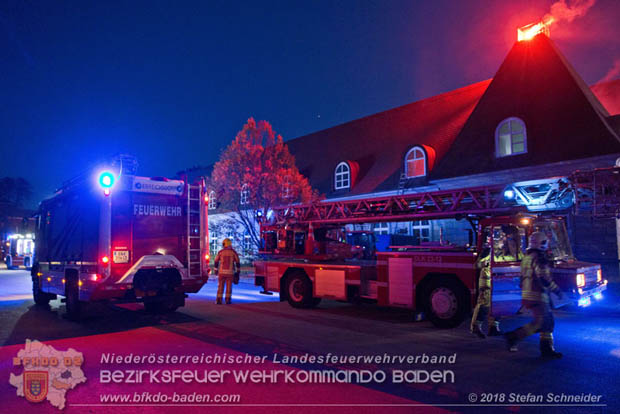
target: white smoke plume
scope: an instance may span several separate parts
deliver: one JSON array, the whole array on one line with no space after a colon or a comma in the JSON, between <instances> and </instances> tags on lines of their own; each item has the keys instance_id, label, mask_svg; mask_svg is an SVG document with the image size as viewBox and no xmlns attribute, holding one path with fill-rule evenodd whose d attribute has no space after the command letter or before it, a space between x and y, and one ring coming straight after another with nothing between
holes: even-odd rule
<instances>
[{"instance_id":1,"label":"white smoke plume","mask_svg":"<svg viewBox=\"0 0 620 414\"><path fill-rule=\"evenodd\" d=\"M546 14L542 20L548 24L553 23L566 22L570 23L576 18L584 16L593 5L595 4L596 0L577 0L573 1L559 0L551 5L550 12Z\"/></svg>"}]
</instances>

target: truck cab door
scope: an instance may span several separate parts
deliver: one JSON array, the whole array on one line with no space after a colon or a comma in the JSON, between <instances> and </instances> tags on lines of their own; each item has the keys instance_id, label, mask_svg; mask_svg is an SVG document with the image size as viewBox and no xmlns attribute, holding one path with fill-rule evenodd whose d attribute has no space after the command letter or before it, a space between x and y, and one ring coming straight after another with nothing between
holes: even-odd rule
<instances>
[{"instance_id":1,"label":"truck cab door","mask_svg":"<svg viewBox=\"0 0 620 414\"><path fill-rule=\"evenodd\" d=\"M523 255L523 251L524 245L522 241L525 236L525 229L510 225L493 225L491 229L492 237L491 267L492 287L492 312L493 316L502 316L513 315L517 313L521 307L520 266Z\"/></svg>"}]
</instances>

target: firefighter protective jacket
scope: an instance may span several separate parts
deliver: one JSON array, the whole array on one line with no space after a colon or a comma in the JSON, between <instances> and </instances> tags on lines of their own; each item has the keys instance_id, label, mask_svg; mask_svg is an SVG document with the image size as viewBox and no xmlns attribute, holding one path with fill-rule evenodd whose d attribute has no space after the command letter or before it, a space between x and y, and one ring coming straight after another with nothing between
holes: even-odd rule
<instances>
[{"instance_id":1,"label":"firefighter protective jacket","mask_svg":"<svg viewBox=\"0 0 620 414\"><path fill-rule=\"evenodd\" d=\"M240 261L238 256L234 249L228 247L219 251L216 257L215 262L215 268L218 269L218 275L224 277L228 276L232 277L240 268Z\"/></svg>"},{"instance_id":2,"label":"firefighter protective jacket","mask_svg":"<svg viewBox=\"0 0 620 414\"><path fill-rule=\"evenodd\" d=\"M529 250L521 262L521 277L522 303L550 303L549 296L547 292L550 291L557 293L561 292L558 285L554 282L550 272L550 268L546 261L543 252L538 250Z\"/></svg>"}]
</instances>

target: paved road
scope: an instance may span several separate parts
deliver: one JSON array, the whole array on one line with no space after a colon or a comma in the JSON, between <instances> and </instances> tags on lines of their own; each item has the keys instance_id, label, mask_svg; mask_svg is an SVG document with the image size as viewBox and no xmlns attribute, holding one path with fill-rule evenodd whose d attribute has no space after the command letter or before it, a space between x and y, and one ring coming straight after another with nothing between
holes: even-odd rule
<instances>
[{"instance_id":1,"label":"paved road","mask_svg":"<svg viewBox=\"0 0 620 414\"><path fill-rule=\"evenodd\" d=\"M132 412L136 411L178 412L179 406L147 406L109 405L105 407L78 404L101 404L101 394L150 390L213 393L237 392L241 397L240 404L222 408L222 413L234 410L280 412L298 411L377 412L620 412L620 404L615 400L620 390L617 374L620 370L620 307L613 294L587 309L561 311L556 314L556 340L558 349L566 354L562 360L545 361L538 358L537 339L532 338L521 345L518 353L507 353L500 338L480 340L471 336L465 326L450 330L437 330L429 322L411 322L409 313L398 310L325 301L315 310L296 310L274 296L260 295L255 287L245 281L235 287L232 306L214 305L215 283L210 282L197 294L190 297L185 308L171 315L158 316L145 313L140 305L92 308L87 320L77 323L64 319L64 304L54 300L48 310L34 306L29 294L30 286L29 275L23 271L0 271L0 385L0 412L36 407L40 411L59 412L47 403L33 405L15 396L15 388L8 384L9 373L20 371L11 365L11 360L29 339L36 339L61 350L72 348L84 353L84 372L89 381L68 392L66 412ZM223 362L205 367L210 369L309 370L363 370L386 373L388 379L382 382L377 379L365 384L286 383L281 379L274 384L227 383L203 385L179 383L175 385L101 384L101 369L127 369L123 365L108 367L100 360L103 353L137 354L216 355L266 356L265 362L233 364ZM511 393L541 395L545 404L548 393L572 395L587 394L601 395L599 403L607 406L518 406L507 403ZM418 363L385 362L282 363L283 356L328 356L418 356ZM392 376L395 370L453 371L454 383L393 383ZM422 363L424 356L456 355L456 363ZM483 398L494 400L496 405L485 407L471 405L470 400L480 404ZM174 369L205 369L204 365L184 364ZM506 330L525 320L516 318L505 323ZM184 411L205 409L187 406Z\"/></svg>"}]
</instances>

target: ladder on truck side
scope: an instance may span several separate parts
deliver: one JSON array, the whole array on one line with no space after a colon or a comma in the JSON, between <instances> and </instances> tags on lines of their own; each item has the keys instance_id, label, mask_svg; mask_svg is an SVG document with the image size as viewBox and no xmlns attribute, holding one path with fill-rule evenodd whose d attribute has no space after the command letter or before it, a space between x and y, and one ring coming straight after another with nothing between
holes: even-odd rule
<instances>
[{"instance_id":1,"label":"ladder on truck side","mask_svg":"<svg viewBox=\"0 0 620 414\"><path fill-rule=\"evenodd\" d=\"M202 213L203 209L201 203L202 199L201 194L201 186L187 184L187 199L187 268L189 277L198 277L203 274L202 263L202 251L203 247L201 243L201 234L203 218Z\"/></svg>"}]
</instances>

